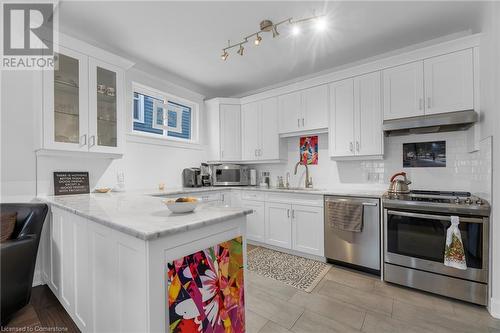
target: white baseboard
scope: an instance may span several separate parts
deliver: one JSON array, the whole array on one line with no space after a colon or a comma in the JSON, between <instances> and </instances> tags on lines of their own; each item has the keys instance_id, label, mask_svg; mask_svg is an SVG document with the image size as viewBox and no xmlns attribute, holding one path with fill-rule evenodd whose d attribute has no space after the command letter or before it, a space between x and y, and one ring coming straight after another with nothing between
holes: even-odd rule
<instances>
[{"instance_id":1,"label":"white baseboard","mask_svg":"<svg viewBox=\"0 0 500 333\"><path fill-rule=\"evenodd\" d=\"M491 298L490 301L490 306L488 310L493 317L500 319L500 300L494 299L495 298Z\"/></svg>"}]
</instances>

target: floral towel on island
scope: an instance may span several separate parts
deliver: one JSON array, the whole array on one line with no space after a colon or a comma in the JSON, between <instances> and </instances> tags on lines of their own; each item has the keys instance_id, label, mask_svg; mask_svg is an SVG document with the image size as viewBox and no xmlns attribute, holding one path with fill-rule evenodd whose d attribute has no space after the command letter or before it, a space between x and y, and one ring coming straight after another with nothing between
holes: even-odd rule
<instances>
[{"instance_id":1,"label":"floral towel on island","mask_svg":"<svg viewBox=\"0 0 500 333\"><path fill-rule=\"evenodd\" d=\"M444 260L444 265L447 266L463 270L467 269L464 249L459 228L459 216L451 216L451 226L447 230L445 251Z\"/></svg>"}]
</instances>

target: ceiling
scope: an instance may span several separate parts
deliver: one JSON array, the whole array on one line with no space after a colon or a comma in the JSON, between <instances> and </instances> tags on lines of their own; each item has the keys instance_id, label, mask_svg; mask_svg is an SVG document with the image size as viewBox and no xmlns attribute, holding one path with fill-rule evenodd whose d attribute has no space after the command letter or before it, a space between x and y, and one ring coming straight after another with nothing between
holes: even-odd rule
<instances>
[{"instance_id":1,"label":"ceiling","mask_svg":"<svg viewBox=\"0 0 500 333\"><path fill-rule=\"evenodd\" d=\"M296 1L234 1L230 2L200 1L151 1L91 1L62 1L59 8L60 31L135 61L139 68L147 68L174 82L210 97L243 96L248 93L300 77L357 61L414 44L447 35L468 30L475 32L479 31L481 18L481 2L427 2L423 1L375 2L334 1L330 2ZM259 22L263 19L270 19L276 22L289 17L299 18L312 15L313 11L327 14L329 24L326 32L305 31L298 37L293 37L283 28L279 37L273 40L271 33L264 33L262 44L257 47L248 42L244 56L239 56L234 49L226 61L220 60L221 50L227 44L227 40L235 41L257 30Z\"/></svg>"}]
</instances>

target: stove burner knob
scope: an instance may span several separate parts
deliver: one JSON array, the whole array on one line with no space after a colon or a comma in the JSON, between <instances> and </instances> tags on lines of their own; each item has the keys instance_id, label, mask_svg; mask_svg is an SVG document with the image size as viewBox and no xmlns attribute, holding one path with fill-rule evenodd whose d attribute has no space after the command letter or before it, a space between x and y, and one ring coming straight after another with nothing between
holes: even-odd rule
<instances>
[{"instance_id":1,"label":"stove burner knob","mask_svg":"<svg viewBox=\"0 0 500 333\"><path fill-rule=\"evenodd\" d=\"M471 199L472 198L467 198L465 201L466 204L471 205L473 203Z\"/></svg>"},{"instance_id":2,"label":"stove burner knob","mask_svg":"<svg viewBox=\"0 0 500 333\"><path fill-rule=\"evenodd\" d=\"M475 203L477 205L482 205L483 203L484 202L480 199L477 199Z\"/></svg>"},{"instance_id":3,"label":"stove burner knob","mask_svg":"<svg viewBox=\"0 0 500 333\"><path fill-rule=\"evenodd\" d=\"M459 197L456 197L454 201L456 205L457 204L460 204L461 202Z\"/></svg>"}]
</instances>

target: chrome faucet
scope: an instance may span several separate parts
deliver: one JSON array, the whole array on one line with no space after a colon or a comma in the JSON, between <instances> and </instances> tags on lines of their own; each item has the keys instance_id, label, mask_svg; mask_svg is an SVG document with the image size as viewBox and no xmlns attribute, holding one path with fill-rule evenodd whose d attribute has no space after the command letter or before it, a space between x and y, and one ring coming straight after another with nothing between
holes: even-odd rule
<instances>
[{"instance_id":1,"label":"chrome faucet","mask_svg":"<svg viewBox=\"0 0 500 333\"><path fill-rule=\"evenodd\" d=\"M310 179L309 172L307 164L303 164L301 160L300 161L296 163L294 171L294 175L298 174L297 173L297 170L299 165L304 165L304 166L306 170L305 187L306 188L312 188L312 179Z\"/></svg>"}]
</instances>

